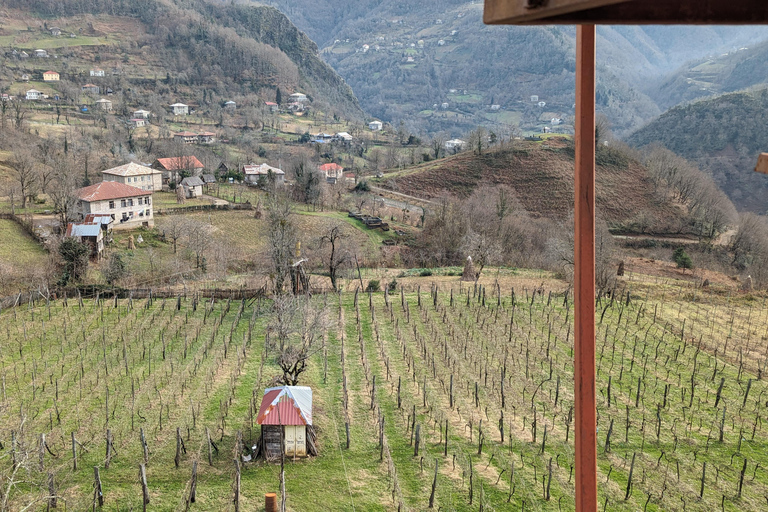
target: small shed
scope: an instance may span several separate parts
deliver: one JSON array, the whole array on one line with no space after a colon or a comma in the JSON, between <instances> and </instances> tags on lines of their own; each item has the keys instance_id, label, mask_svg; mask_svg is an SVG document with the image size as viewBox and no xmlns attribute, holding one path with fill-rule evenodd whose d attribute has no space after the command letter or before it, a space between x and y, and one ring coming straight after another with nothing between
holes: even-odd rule
<instances>
[{"instance_id":1,"label":"small shed","mask_svg":"<svg viewBox=\"0 0 768 512\"><path fill-rule=\"evenodd\" d=\"M257 423L262 426L261 450L267 460L273 460L279 458L283 452L287 457L305 457L309 454L314 454L314 443L307 437L313 435L312 428L312 389L304 386L281 386L266 389L261 404L257 419Z\"/></svg>"},{"instance_id":2,"label":"small shed","mask_svg":"<svg viewBox=\"0 0 768 512\"><path fill-rule=\"evenodd\" d=\"M199 197L203 195L203 188L204 182L198 177L186 177L181 181L180 186L184 189L186 198L195 198Z\"/></svg>"}]
</instances>

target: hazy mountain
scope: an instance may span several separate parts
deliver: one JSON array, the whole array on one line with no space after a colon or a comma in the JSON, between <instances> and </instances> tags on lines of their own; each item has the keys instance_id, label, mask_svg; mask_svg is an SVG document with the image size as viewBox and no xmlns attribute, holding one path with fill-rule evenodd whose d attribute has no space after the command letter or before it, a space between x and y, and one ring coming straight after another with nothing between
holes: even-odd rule
<instances>
[{"instance_id":1,"label":"hazy mountain","mask_svg":"<svg viewBox=\"0 0 768 512\"><path fill-rule=\"evenodd\" d=\"M575 31L572 27L490 27L482 24L482 3L454 0L407 2L388 0L366 0L342 3L325 0L268 0L284 12L322 48L322 56L351 85L367 113L393 123L403 120L411 129L432 132L447 130L456 135L481 124L500 131L519 125L530 131L539 131L554 118L562 119L566 126L572 121ZM665 75L688 61L768 37L768 29L761 27L703 27L603 26L598 28L598 108L610 118L618 135L626 134L661 113L653 87ZM529 99L534 94L547 104L541 109ZM490 110L491 104L499 104L499 110Z\"/></svg>"}]
</instances>

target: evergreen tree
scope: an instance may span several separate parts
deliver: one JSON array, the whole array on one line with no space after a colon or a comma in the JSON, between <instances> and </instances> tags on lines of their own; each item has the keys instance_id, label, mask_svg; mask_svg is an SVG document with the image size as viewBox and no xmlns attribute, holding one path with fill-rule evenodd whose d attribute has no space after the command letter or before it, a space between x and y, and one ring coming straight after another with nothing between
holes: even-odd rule
<instances>
[{"instance_id":1,"label":"evergreen tree","mask_svg":"<svg viewBox=\"0 0 768 512\"><path fill-rule=\"evenodd\" d=\"M276 90L276 97L275 102L279 105L283 104L282 103L282 95L281 91L279 87L277 87Z\"/></svg>"}]
</instances>

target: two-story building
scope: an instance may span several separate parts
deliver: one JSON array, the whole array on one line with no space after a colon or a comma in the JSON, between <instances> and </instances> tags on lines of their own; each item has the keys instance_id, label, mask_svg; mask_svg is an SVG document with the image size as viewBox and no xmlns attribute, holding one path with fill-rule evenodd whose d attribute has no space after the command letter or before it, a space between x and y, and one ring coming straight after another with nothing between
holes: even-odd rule
<instances>
[{"instance_id":1,"label":"two-story building","mask_svg":"<svg viewBox=\"0 0 768 512\"><path fill-rule=\"evenodd\" d=\"M274 178L275 183L280 184L284 183L285 174L283 170L270 166L265 163L260 164L247 164L242 166L242 170L245 182L251 184L256 184L261 177L268 178L271 174Z\"/></svg>"},{"instance_id":2,"label":"two-story building","mask_svg":"<svg viewBox=\"0 0 768 512\"><path fill-rule=\"evenodd\" d=\"M152 192L118 182L103 181L98 183L78 190L78 207L80 215L84 218L89 214L109 214L115 221L113 229L130 229L142 226L147 227L154 227L154 222L152 204Z\"/></svg>"},{"instance_id":3,"label":"two-story building","mask_svg":"<svg viewBox=\"0 0 768 512\"><path fill-rule=\"evenodd\" d=\"M181 103L176 103L171 105L172 111L173 111L173 115L177 116L180 115L188 115L189 112L188 105Z\"/></svg>"},{"instance_id":4,"label":"two-story building","mask_svg":"<svg viewBox=\"0 0 768 512\"><path fill-rule=\"evenodd\" d=\"M105 71L99 68L95 68L90 70L90 76L93 77L104 77L105 75Z\"/></svg>"},{"instance_id":5,"label":"two-story building","mask_svg":"<svg viewBox=\"0 0 768 512\"><path fill-rule=\"evenodd\" d=\"M43 98L43 93L40 91L35 89L31 89L26 92L26 100L38 100Z\"/></svg>"},{"instance_id":6,"label":"two-story building","mask_svg":"<svg viewBox=\"0 0 768 512\"><path fill-rule=\"evenodd\" d=\"M60 76L59 72L51 71L50 70L43 73L43 80L47 82L52 81L60 81Z\"/></svg>"},{"instance_id":7,"label":"two-story building","mask_svg":"<svg viewBox=\"0 0 768 512\"><path fill-rule=\"evenodd\" d=\"M159 158L153 163L152 167L162 172L162 178L163 184L167 184L172 181L176 183L180 181L182 172L185 172L192 176L199 176L202 172L204 168L203 164L194 156L182 156L180 157Z\"/></svg>"},{"instance_id":8,"label":"two-story building","mask_svg":"<svg viewBox=\"0 0 768 512\"><path fill-rule=\"evenodd\" d=\"M131 162L130 163L102 171L103 181L108 181L121 183L149 191L158 191L162 190L162 172L147 166Z\"/></svg>"}]
</instances>

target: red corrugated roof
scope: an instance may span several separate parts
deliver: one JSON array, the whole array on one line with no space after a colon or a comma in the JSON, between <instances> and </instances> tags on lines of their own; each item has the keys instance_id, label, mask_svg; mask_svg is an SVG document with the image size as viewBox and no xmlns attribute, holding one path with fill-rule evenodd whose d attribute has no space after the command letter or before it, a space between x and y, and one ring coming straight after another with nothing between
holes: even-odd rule
<instances>
[{"instance_id":1,"label":"red corrugated roof","mask_svg":"<svg viewBox=\"0 0 768 512\"><path fill-rule=\"evenodd\" d=\"M284 388L274 388L266 392L263 398L257 419L257 423L261 425L306 425L307 423L302 415L300 408L288 394L284 393Z\"/></svg>"},{"instance_id":2,"label":"red corrugated roof","mask_svg":"<svg viewBox=\"0 0 768 512\"><path fill-rule=\"evenodd\" d=\"M79 189L78 194L79 199L88 202L104 200L109 200L130 197L151 195L151 191L143 190L139 188L117 182L107 182L103 181L99 183Z\"/></svg>"},{"instance_id":3,"label":"red corrugated roof","mask_svg":"<svg viewBox=\"0 0 768 512\"><path fill-rule=\"evenodd\" d=\"M204 168L203 164L194 156L188 156L184 157L160 158L156 160L165 170L181 170L199 168Z\"/></svg>"},{"instance_id":4,"label":"red corrugated roof","mask_svg":"<svg viewBox=\"0 0 768 512\"><path fill-rule=\"evenodd\" d=\"M344 168L335 163L327 163L322 165L319 168L320 170L325 172L332 171L340 171Z\"/></svg>"}]
</instances>

